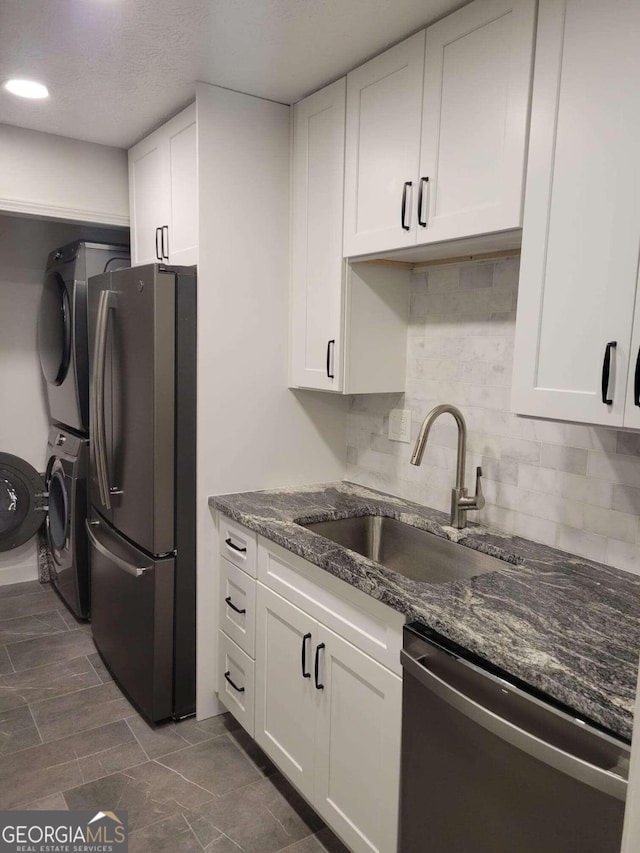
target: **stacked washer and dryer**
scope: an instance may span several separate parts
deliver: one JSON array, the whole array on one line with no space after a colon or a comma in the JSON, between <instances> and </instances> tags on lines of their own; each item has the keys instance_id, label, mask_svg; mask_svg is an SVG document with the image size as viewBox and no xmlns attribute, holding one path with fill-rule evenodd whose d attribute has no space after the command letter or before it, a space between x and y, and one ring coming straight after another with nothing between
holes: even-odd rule
<instances>
[{"instance_id":1,"label":"stacked washer and dryer","mask_svg":"<svg viewBox=\"0 0 640 853\"><path fill-rule=\"evenodd\" d=\"M66 604L78 618L88 619L90 602L88 555L85 527L88 497L89 455L89 370L87 304L88 279L106 271L130 266L129 246L78 241L53 251L48 259L38 321L38 349L47 392L50 423L47 450L48 461L44 480L27 461L7 453L0 453L0 551L9 550L25 543L45 522L47 540L52 558L52 583Z\"/></svg>"}]
</instances>

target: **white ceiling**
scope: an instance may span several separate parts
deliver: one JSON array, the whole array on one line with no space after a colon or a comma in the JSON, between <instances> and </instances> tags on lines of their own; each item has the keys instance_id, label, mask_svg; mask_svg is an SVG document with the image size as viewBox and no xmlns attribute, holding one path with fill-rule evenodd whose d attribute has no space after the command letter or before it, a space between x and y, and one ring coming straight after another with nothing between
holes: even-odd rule
<instances>
[{"instance_id":1,"label":"white ceiling","mask_svg":"<svg viewBox=\"0 0 640 853\"><path fill-rule=\"evenodd\" d=\"M0 0L0 82L15 76L35 79L48 85L52 97L46 101L24 101L0 89L0 122L120 147L128 147L193 99L196 79L290 104L338 77L381 50L463 4L465 0Z\"/></svg>"}]
</instances>

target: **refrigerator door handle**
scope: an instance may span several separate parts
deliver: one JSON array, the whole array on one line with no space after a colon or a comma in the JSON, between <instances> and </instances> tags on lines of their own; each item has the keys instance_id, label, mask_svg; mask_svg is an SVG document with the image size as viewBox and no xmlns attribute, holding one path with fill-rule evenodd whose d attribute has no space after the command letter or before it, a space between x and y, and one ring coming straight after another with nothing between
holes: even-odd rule
<instances>
[{"instance_id":1,"label":"refrigerator door handle","mask_svg":"<svg viewBox=\"0 0 640 853\"><path fill-rule=\"evenodd\" d=\"M95 450L96 470L101 502L106 509L111 509L111 492L108 476L108 467L106 447L105 408L104 392L106 359L106 351L109 311L115 309L115 293L106 290L101 292L98 310L96 336L94 356L94 370L92 386L93 410L93 415L95 427L93 437Z\"/></svg>"},{"instance_id":2,"label":"refrigerator door handle","mask_svg":"<svg viewBox=\"0 0 640 853\"><path fill-rule=\"evenodd\" d=\"M100 523L96 521L90 523L87 519L85 523L87 534L91 543L95 549L120 569L136 577L140 577L144 575L153 568L151 565L139 566L132 564L110 551L96 536L92 528L95 527L99 528Z\"/></svg>"},{"instance_id":3,"label":"refrigerator door handle","mask_svg":"<svg viewBox=\"0 0 640 853\"><path fill-rule=\"evenodd\" d=\"M106 291L101 291L99 299L96 323L96 334L94 348L93 371L91 386L91 411L92 439L94 453L96 473L101 503L107 507L105 495L100 439L101 429L99 405L100 393L100 368L101 360L100 355L102 348L102 332L104 323Z\"/></svg>"}]
</instances>

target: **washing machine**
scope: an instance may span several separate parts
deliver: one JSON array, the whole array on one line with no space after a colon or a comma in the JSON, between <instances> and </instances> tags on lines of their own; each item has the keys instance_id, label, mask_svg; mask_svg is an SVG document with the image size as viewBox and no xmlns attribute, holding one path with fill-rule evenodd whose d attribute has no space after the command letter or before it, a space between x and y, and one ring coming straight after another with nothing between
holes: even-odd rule
<instances>
[{"instance_id":1,"label":"washing machine","mask_svg":"<svg viewBox=\"0 0 640 853\"><path fill-rule=\"evenodd\" d=\"M125 245L94 243L83 241L76 241L50 253L48 258L38 320L38 349L47 392L51 422L71 428L86 436L89 431L89 370L87 316L87 282L91 276L130 265L129 247Z\"/></svg>"},{"instance_id":2,"label":"washing machine","mask_svg":"<svg viewBox=\"0 0 640 853\"><path fill-rule=\"evenodd\" d=\"M87 500L89 453L89 440L55 425L50 428L48 440L48 460L44 479L26 460L7 453L0 453L0 551L8 551L26 542L45 524L47 541L52 557L52 583L68 607L79 619L89 618L89 574L87 541L85 533L85 522L87 514Z\"/></svg>"}]
</instances>

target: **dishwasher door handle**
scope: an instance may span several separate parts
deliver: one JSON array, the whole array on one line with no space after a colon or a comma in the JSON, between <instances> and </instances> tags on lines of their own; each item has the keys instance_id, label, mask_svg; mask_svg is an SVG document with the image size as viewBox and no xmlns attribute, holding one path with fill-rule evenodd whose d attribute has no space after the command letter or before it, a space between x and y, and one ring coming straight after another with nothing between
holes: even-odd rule
<instances>
[{"instance_id":1,"label":"dishwasher door handle","mask_svg":"<svg viewBox=\"0 0 640 853\"><path fill-rule=\"evenodd\" d=\"M496 714L462 693L428 669L423 662L417 662L407 651L401 650L401 661L406 673L410 673L424 687L471 720L499 738L536 759L581 782L608 795L623 801L626 799L627 783L625 779L610 771L592 764L541 739Z\"/></svg>"}]
</instances>

